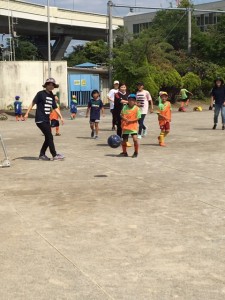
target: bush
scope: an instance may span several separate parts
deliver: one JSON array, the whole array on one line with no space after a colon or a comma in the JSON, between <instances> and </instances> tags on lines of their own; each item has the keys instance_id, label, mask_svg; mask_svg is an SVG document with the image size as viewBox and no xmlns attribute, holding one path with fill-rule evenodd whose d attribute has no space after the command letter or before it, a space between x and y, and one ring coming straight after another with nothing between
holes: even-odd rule
<instances>
[{"instance_id":1,"label":"bush","mask_svg":"<svg viewBox=\"0 0 225 300\"><path fill-rule=\"evenodd\" d=\"M192 72L188 72L185 76L182 77L182 81L183 85L186 89L190 91L194 94L198 94L201 90L201 81L200 77Z\"/></svg>"}]
</instances>

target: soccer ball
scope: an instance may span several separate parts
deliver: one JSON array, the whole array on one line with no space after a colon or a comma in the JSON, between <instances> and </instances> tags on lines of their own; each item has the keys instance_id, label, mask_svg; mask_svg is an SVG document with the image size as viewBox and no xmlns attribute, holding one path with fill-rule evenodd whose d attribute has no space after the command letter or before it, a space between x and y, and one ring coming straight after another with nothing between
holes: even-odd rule
<instances>
[{"instance_id":1,"label":"soccer ball","mask_svg":"<svg viewBox=\"0 0 225 300\"><path fill-rule=\"evenodd\" d=\"M112 135L108 138L108 142L107 140L109 146L112 148L118 148L121 144L121 138L117 135Z\"/></svg>"}]
</instances>

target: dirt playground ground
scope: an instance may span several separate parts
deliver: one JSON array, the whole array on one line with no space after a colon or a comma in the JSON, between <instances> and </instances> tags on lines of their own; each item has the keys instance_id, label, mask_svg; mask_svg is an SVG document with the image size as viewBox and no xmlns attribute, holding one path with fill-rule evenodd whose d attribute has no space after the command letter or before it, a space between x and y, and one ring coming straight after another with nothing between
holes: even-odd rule
<instances>
[{"instance_id":1,"label":"dirt playground ground","mask_svg":"<svg viewBox=\"0 0 225 300\"><path fill-rule=\"evenodd\" d=\"M101 131L98 140L91 139L88 121L84 116L84 111L80 110L78 118L74 121L69 120L69 111L63 111L65 125L60 128L62 136L54 138L57 151L66 155L65 161L37 161L43 137L31 118L24 122L16 122L11 115L7 121L0 121L0 132L4 138L11 163L10 168L0 168L0 259L0 300L104 300L110 299L123 300L225 300L225 133L218 124L218 130L212 130L213 118L213 111L194 112L190 110L184 114L173 110L171 132L167 139L168 148L159 147L156 140L159 132L157 114L147 115L148 136L140 140L140 153L138 158L117 157L121 149L112 149L107 144L107 138L111 133L111 117L108 111L100 124ZM0 146L0 161L4 158ZM131 156L134 150L132 146L128 151Z\"/></svg>"}]
</instances>

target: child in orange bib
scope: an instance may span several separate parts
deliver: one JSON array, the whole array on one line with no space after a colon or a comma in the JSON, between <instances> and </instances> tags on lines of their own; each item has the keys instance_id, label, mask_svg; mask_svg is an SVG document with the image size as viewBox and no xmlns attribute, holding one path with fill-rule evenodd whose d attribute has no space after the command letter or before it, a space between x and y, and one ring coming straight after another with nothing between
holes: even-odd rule
<instances>
[{"instance_id":1,"label":"child in orange bib","mask_svg":"<svg viewBox=\"0 0 225 300\"><path fill-rule=\"evenodd\" d=\"M58 136L62 135L59 132L59 120L58 122L59 117L56 111L54 110L52 110L50 114L51 128L56 128L56 134L54 135ZM55 95L55 101L58 108L60 109L59 100L58 96Z\"/></svg>"},{"instance_id":2,"label":"child in orange bib","mask_svg":"<svg viewBox=\"0 0 225 300\"><path fill-rule=\"evenodd\" d=\"M124 106L121 113L121 118L122 138L123 138L122 145L123 152L119 155L127 157L128 156L127 151L127 144L129 135L131 135L133 139L135 151L134 150L133 158L138 156L139 145L138 142L137 137L138 125L138 121L141 117L141 112L139 108L136 104L136 95L131 93L128 97L128 104L124 105Z\"/></svg>"},{"instance_id":3,"label":"child in orange bib","mask_svg":"<svg viewBox=\"0 0 225 300\"><path fill-rule=\"evenodd\" d=\"M171 105L169 101L168 100L168 94L165 92L160 92L160 98L161 100L159 104L158 116L159 124L161 131L159 136L158 138L160 147L161 146L166 146L164 140L170 131L171 113Z\"/></svg>"}]
</instances>

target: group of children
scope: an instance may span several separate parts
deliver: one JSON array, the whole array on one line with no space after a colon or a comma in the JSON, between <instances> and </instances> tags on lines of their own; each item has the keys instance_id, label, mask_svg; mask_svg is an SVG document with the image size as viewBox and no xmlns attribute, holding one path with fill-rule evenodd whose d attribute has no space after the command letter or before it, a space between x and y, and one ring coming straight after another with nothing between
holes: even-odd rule
<instances>
[{"instance_id":1,"label":"group of children","mask_svg":"<svg viewBox=\"0 0 225 300\"><path fill-rule=\"evenodd\" d=\"M134 147L134 152L132 156L134 158L138 156L139 149L138 136L140 133L140 125L142 130L147 130L143 123L145 115L143 113L142 106L138 100L138 95L144 91L140 87L136 94L129 94L121 105L120 118L120 124L113 122L113 130L115 125L120 126L121 130L122 152L118 155L120 156L128 157L127 148L129 146L128 140L129 136L132 136ZM159 145L161 146L165 146L165 138L168 134L170 130L171 114L171 106L168 100L168 94L165 92L160 92L159 95L158 119L161 132L158 137ZM100 94L98 90L93 90L91 94L91 98L88 103L86 113L86 117L90 116L91 137L97 139L98 139L100 116L101 112L104 118L104 108L102 100L100 98ZM56 109L53 107L49 113L49 118L51 130L54 128L56 129L56 136L60 136L59 127L59 117L62 119L60 112L59 98L55 95L52 94L54 98ZM14 105L15 109L16 120L23 119L22 112L22 103L19 96L16 96ZM75 95L72 95L70 106L71 120L76 119L77 109L77 100ZM148 102L152 99L146 93ZM151 112L153 112L153 105L151 100ZM25 119L29 116L27 111ZM143 86L143 84L139 82L139 86ZM141 99L141 103L143 104L143 99ZM55 86L53 83L53 89ZM33 106L36 103L32 103Z\"/></svg>"},{"instance_id":2,"label":"group of children","mask_svg":"<svg viewBox=\"0 0 225 300\"><path fill-rule=\"evenodd\" d=\"M22 101L20 100L20 96L15 96L14 107L16 121L24 121L23 115L22 112ZM55 134L56 136L60 136L61 135L59 131L59 117L56 111L52 109L50 115L49 120L50 118L51 129L55 128ZM77 100L75 95L72 95L72 100L71 98L70 106L71 120L73 120L76 118L77 110ZM56 94L55 97L55 101L58 109L60 109L60 105L58 96Z\"/></svg>"},{"instance_id":3,"label":"group of children","mask_svg":"<svg viewBox=\"0 0 225 300\"><path fill-rule=\"evenodd\" d=\"M110 104L110 110L113 116L112 123L112 129L117 129L117 135L121 138L122 144L122 152L118 155L128 157L127 147L131 146L128 142L129 136L132 136L134 147L134 152L132 157L138 157L139 145L138 140L146 134L147 128L144 124L144 119L148 111L150 103L150 113L153 113L153 103L150 93L144 89L144 84L141 82L137 83L137 92L128 95L126 92L126 84L114 80L114 88L108 93L108 99L115 105ZM63 158L57 154L54 148L52 133L52 128L56 128L56 136L60 136L59 129L59 117L64 124L64 121L60 111L59 98L52 93L53 89L59 87L54 78L48 78L43 86L46 90L38 92L23 118L22 113L22 102L19 95L15 97L14 105L16 120L26 120L30 111L35 104L38 104L37 107L35 120L37 125L45 135L45 141L39 156L44 160L49 160L44 153L49 146L54 160ZM171 105L166 91L159 92L158 118L159 126L161 131L158 137L159 146L166 147L165 139L170 131L171 113ZM91 98L88 103L86 113L86 117L90 116L91 137L97 139L99 131L100 114L104 115L104 107L98 90L93 90L91 94ZM215 85L211 92L211 103L209 109L213 109L213 104L215 101L214 124L213 129L216 129L220 109L222 116L222 130L225 130L225 87L222 80L219 76L215 81ZM77 109L77 100L75 95L72 95L70 106L71 120L76 119ZM182 102L181 106L188 106L189 102L189 98L188 94L192 95L192 93L185 89L181 89L181 98Z\"/></svg>"},{"instance_id":4,"label":"group of children","mask_svg":"<svg viewBox=\"0 0 225 300\"><path fill-rule=\"evenodd\" d=\"M122 133L123 133L122 138L123 138L122 145L122 152L120 156L128 157L127 148L127 143L129 135L131 135L133 139L134 147L135 150L132 156L134 158L138 156L139 145L138 140L138 121L141 117L141 110L137 105L136 98L136 94L130 94L128 97L128 104L124 105L121 114L122 123L121 121ZM160 92L160 104L157 112L160 129L161 131L158 137L159 145L163 147L165 144L165 138L168 134L170 130L171 114L171 106L168 100L168 94L165 92Z\"/></svg>"},{"instance_id":5,"label":"group of children","mask_svg":"<svg viewBox=\"0 0 225 300\"><path fill-rule=\"evenodd\" d=\"M122 152L118 155L126 157L128 156L127 150L128 144L128 139L131 135L133 140L134 146L134 152L132 156L134 158L138 156L139 149L138 136L139 131L140 127L139 121L142 117L142 112L140 108L137 104L137 94L132 93L128 95L125 103L123 103L122 108L120 115L120 124L122 132L121 136L122 138ZM168 96L167 92L160 91L159 96L159 105L157 115L158 113L158 119L161 132L158 137L159 145L165 148L165 138L168 134L170 130L171 114L171 105L168 100ZM97 90L93 90L91 94L92 98L88 103L86 114L87 118L90 112L90 119L91 137L97 139L98 137L100 117L100 112L104 117L104 110L103 103ZM113 129L116 124L118 126L118 121L117 124L113 118ZM151 107L151 112L153 112L153 107Z\"/></svg>"}]
</instances>

